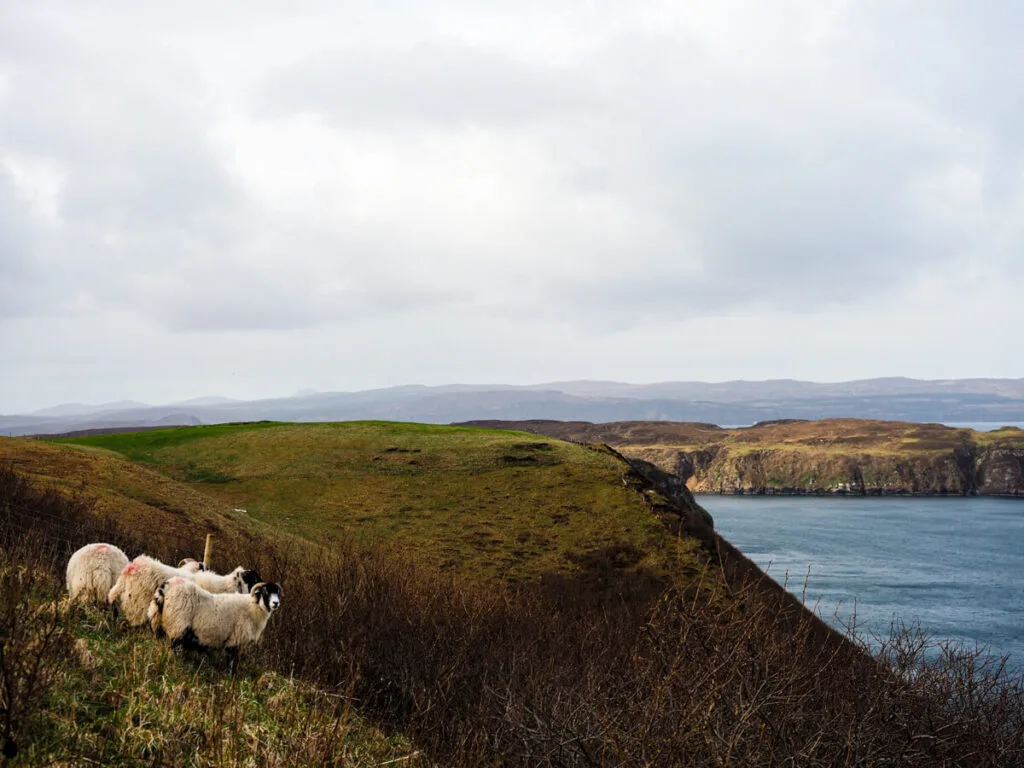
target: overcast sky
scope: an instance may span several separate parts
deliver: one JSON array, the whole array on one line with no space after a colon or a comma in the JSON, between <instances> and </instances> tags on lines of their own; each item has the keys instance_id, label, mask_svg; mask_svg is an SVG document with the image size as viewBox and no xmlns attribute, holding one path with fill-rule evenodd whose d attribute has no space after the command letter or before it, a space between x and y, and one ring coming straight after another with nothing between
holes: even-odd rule
<instances>
[{"instance_id":1,"label":"overcast sky","mask_svg":"<svg viewBox=\"0 0 1024 768\"><path fill-rule=\"evenodd\" d=\"M415 383L524 383L583 378L633 381L799 378L828 381L888 375L924 377L1024 376L1020 300L1024 286L1024 13L1017 2L870 1L564 2L476 3L52 2L0 2L0 414L67 402L130 399L159 403L206 395L248 398Z\"/></svg>"}]
</instances>

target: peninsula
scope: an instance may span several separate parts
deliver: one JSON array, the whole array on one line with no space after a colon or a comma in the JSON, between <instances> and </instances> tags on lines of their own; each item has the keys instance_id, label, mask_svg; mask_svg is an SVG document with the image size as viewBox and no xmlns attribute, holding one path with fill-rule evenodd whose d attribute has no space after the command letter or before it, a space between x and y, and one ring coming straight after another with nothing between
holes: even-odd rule
<instances>
[{"instance_id":1,"label":"peninsula","mask_svg":"<svg viewBox=\"0 0 1024 768\"><path fill-rule=\"evenodd\" d=\"M750 427L726 429L712 424L652 421L627 421L604 423L546 421L474 421L470 425L517 429L558 438L612 446L629 458L641 458L683 478L694 493L788 495L987 495L1024 496L1024 430L1011 426L988 432L932 424L854 419L826 419L817 421L789 420L762 422Z\"/></svg>"}]
</instances>

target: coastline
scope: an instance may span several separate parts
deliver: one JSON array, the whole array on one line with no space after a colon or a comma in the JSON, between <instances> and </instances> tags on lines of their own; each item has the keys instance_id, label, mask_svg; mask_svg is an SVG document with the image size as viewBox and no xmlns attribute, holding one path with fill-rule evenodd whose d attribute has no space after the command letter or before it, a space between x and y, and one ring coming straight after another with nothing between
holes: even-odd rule
<instances>
[{"instance_id":1,"label":"coastline","mask_svg":"<svg viewBox=\"0 0 1024 768\"><path fill-rule=\"evenodd\" d=\"M911 491L903 489L873 489L863 492L842 490L832 491L821 490L809 491L793 488L762 488L758 489L738 489L726 491L700 490L690 490L695 497L740 497L744 496L761 497L769 496L773 497L848 498L862 499L867 498L987 498L1024 499L1024 491L1008 493L963 492L958 491L952 492Z\"/></svg>"}]
</instances>

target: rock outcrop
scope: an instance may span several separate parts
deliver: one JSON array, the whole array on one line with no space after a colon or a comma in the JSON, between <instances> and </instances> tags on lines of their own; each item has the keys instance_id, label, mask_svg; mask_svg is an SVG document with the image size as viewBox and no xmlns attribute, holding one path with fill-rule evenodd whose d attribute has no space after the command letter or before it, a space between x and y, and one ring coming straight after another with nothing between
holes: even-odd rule
<instances>
[{"instance_id":1,"label":"rock outcrop","mask_svg":"<svg viewBox=\"0 0 1024 768\"><path fill-rule=\"evenodd\" d=\"M980 456L977 465L977 484L976 491L981 494L994 495L1007 495L1020 496L1024 495L1024 448L1005 448L995 447L987 450Z\"/></svg>"},{"instance_id":2,"label":"rock outcrop","mask_svg":"<svg viewBox=\"0 0 1024 768\"><path fill-rule=\"evenodd\" d=\"M956 448L947 453L907 454L892 455L865 453L842 454L775 448L734 453L728 447L715 446L710 449L679 452L673 469L694 493L806 495L1024 495L1024 448Z\"/></svg>"}]
</instances>

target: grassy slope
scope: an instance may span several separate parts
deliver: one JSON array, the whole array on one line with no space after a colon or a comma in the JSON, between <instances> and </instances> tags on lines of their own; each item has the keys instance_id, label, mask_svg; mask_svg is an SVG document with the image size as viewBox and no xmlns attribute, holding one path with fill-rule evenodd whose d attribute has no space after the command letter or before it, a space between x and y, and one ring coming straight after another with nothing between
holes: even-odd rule
<instances>
[{"instance_id":1,"label":"grassy slope","mask_svg":"<svg viewBox=\"0 0 1024 768\"><path fill-rule=\"evenodd\" d=\"M145 541L148 532L159 529L161 539L179 542L181 556L201 557L205 533L212 532L233 537L249 538L266 529L221 501L155 471L138 465L112 452L57 445L21 438L0 438L0 462L10 462L16 469L43 484L55 487L65 493L82 495L95 501L97 513L111 517Z\"/></svg>"},{"instance_id":2,"label":"grassy slope","mask_svg":"<svg viewBox=\"0 0 1024 768\"><path fill-rule=\"evenodd\" d=\"M48 442L0 438L0 458L43 484L95 499L97 510L124 523L144 541L148 531L182 541L180 556L200 554L203 534L212 529L227 537L259 538L285 530L321 543L339 535L404 544L427 562L479 578L526 579L546 573L573 574L582 568L580 556L607 547L633 548L639 555L615 566L626 575L697 562L696 542L670 538L637 493L622 486L620 465L608 455L523 433L382 423L302 425L263 424L186 428ZM170 755L172 760L193 761L207 748L240 756L293 752L311 765L335 728L335 700L313 689L252 667L236 684L224 679L223 672L175 658L144 632L112 632L106 617L91 611L81 614L76 654L64 669L35 732L47 735L32 748L29 764L59 757L61 747L103 755L114 763L130 754ZM347 750L375 764L413 751L406 739L386 736L346 711L339 729ZM282 741L283 728L303 732ZM200 734L216 734L211 745ZM235 564L214 562L221 570Z\"/></svg>"},{"instance_id":3,"label":"grassy slope","mask_svg":"<svg viewBox=\"0 0 1024 768\"><path fill-rule=\"evenodd\" d=\"M198 427L87 437L58 441L119 454L151 467L220 501L225 509L242 508L255 519L324 544L341 537L412 545L424 561L468 575L514 581L534 578L545 573L572 573L580 568L579 557L605 550L629 550L629 568L662 571L679 556L692 559L693 544L669 538L636 493L622 486L620 465L612 457L577 446L524 433L384 422L357 422L336 424L260 424Z\"/></svg>"},{"instance_id":4,"label":"grassy slope","mask_svg":"<svg viewBox=\"0 0 1024 768\"><path fill-rule=\"evenodd\" d=\"M622 486L619 466L607 455L525 434L409 425L367 423L331 425L232 425L81 438L72 444L0 438L0 458L44 484L95 499L97 511L118 519L145 541L148 531L182 541L180 556L200 554L203 534L212 529L227 537L277 535L280 527L321 543L341 535L409 544L428 562L442 565L454 559L460 572L487 577L522 578L548 572L570 573L579 568L573 557L604 546L629 544L645 554L631 569L663 568L670 553L687 553L694 544L670 539L636 494ZM144 632L112 632L106 616L87 610L76 625L77 651L65 668L35 732L46 734L27 757L30 764L60 756L60 748L101 754L113 764L128 755L148 754L187 762L214 748L238 756L292 753L314 765L318 751L337 748L325 741L335 731L357 764L374 764L412 752L407 739L386 736L347 711L336 729L336 701L313 689L253 667L236 684L224 678L223 670L176 658Z\"/></svg>"},{"instance_id":5,"label":"grassy slope","mask_svg":"<svg viewBox=\"0 0 1024 768\"><path fill-rule=\"evenodd\" d=\"M351 711L344 698L328 695L308 685L275 673L244 668L239 677L229 677L202 657L179 656L149 634L115 628L108 613L89 608L67 612L64 621L70 629L66 655L59 663L57 678L47 694L44 707L35 712L17 764L44 765L85 755L102 765L200 765L317 766L340 759L347 765L378 765L389 759L420 766L418 755L406 738L386 735Z\"/></svg>"}]
</instances>

